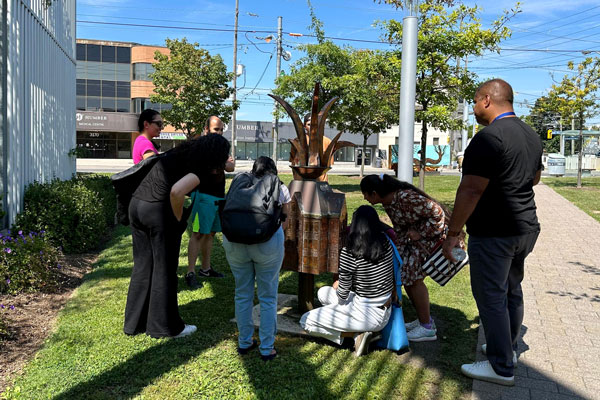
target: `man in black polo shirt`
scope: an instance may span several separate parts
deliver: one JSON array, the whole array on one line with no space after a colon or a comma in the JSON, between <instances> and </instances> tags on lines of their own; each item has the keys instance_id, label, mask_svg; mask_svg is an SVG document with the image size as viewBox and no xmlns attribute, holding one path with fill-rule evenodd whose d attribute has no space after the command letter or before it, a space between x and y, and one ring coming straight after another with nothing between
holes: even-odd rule
<instances>
[{"instance_id":1,"label":"man in black polo shirt","mask_svg":"<svg viewBox=\"0 0 600 400\"><path fill-rule=\"evenodd\" d=\"M455 206L449 225L449 232L443 248L444 255L452 261L451 249L458 246L458 236L466 222L469 238L468 249L471 268L471 286L485 332L486 342L482 349L488 360L472 364L465 364L460 368L464 374L473 378L510 386L514 385L514 368L516 364L517 341L523 318L523 296L521 284L524 274L524 260L533 249L540 230L536 214L533 187L540 181L542 148L539 136L516 116L513 110L513 91L508 83L498 78L484 83L478 88L474 98L474 113L478 122L486 127L474 136L465 153L462 169L463 177L456 195Z\"/></svg>"}]
</instances>

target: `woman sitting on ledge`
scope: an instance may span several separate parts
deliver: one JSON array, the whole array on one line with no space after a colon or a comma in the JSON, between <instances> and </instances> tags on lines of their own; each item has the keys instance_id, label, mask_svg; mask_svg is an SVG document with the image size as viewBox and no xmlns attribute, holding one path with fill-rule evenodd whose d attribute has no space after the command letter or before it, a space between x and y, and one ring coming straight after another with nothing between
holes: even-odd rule
<instances>
[{"instance_id":1,"label":"woman sitting on ledge","mask_svg":"<svg viewBox=\"0 0 600 400\"><path fill-rule=\"evenodd\" d=\"M323 337L341 346L344 337L354 337L355 354L359 356L365 353L372 338L374 332L382 330L387 323L390 316L391 297L394 285L393 270L393 250L383 230L383 225L373 207L364 205L358 208L354 213L346 246L340 251L339 280L334 282L333 286L326 286L319 289L318 298L323 307L317 308L306 313L301 317L300 322L303 329L313 336Z\"/></svg>"}]
</instances>

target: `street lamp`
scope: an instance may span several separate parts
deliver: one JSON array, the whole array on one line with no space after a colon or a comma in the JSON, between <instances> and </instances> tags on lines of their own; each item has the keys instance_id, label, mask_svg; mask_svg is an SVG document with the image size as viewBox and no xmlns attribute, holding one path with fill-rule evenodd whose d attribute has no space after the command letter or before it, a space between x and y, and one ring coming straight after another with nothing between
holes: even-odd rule
<instances>
[{"instance_id":1,"label":"street lamp","mask_svg":"<svg viewBox=\"0 0 600 400\"><path fill-rule=\"evenodd\" d=\"M406 14L403 20L402 53L401 82L399 120L398 155L398 179L412 184L413 168L414 115L415 111L416 85L417 44L418 34L418 22L417 17L419 5L419 0L406 0L405 7Z\"/></svg>"}]
</instances>

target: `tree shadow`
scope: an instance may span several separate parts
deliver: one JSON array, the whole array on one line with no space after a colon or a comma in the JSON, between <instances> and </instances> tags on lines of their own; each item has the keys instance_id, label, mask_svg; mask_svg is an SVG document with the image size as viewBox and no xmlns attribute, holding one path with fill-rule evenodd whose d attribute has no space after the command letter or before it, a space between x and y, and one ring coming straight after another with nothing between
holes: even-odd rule
<instances>
[{"instance_id":1,"label":"tree shadow","mask_svg":"<svg viewBox=\"0 0 600 400\"><path fill-rule=\"evenodd\" d=\"M575 265L580 267L583 272L591 274L600 276L600 268L596 267L597 266L585 264L577 261L577 262L570 261L569 264Z\"/></svg>"}]
</instances>

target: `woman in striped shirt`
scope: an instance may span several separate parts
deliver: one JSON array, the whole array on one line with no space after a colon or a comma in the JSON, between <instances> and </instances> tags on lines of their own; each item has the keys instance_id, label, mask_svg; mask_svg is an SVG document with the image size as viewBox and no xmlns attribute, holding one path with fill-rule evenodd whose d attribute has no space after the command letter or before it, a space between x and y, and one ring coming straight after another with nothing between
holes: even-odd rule
<instances>
[{"instance_id":1,"label":"woman in striped shirt","mask_svg":"<svg viewBox=\"0 0 600 400\"><path fill-rule=\"evenodd\" d=\"M299 321L303 329L313 336L323 337L341 345L344 337L354 337L356 355L362 355L367 348L373 332L381 331L387 323L390 316L391 297L394 285L393 270L393 250L383 230L383 226L374 208L366 205L358 208L354 214L348 237L347 244L340 253L339 278L332 286L321 287L318 292L318 298L323 306L305 313Z\"/></svg>"}]
</instances>

